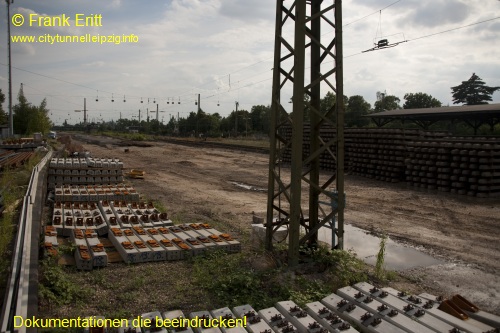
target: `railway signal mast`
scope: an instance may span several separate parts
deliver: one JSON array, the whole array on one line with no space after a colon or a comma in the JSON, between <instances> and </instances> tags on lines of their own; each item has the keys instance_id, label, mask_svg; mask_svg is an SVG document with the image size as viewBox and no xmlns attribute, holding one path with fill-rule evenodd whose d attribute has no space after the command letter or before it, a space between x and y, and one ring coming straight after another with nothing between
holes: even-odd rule
<instances>
[{"instance_id":1,"label":"railway signal mast","mask_svg":"<svg viewBox=\"0 0 500 333\"><path fill-rule=\"evenodd\" d=\"M319 228L336 220L339 224L334 227L338 242L335 247L343 250L344 196L344 128L342 41L342 17L341 0L276 0L276 24L271 114L270 153L266 237L266 249L272 250L273 234L283 225L287 225L289 233L288 265L293 266L298 264L300 245L316 245ZM323 175L320 169L320 154L332 154L336 163L336 172ZM320 108L321 88L326 88L335 94L337 103L326 110ZM287 149L291 150L291 173L281 171L284 153ZM326 43L322 43L322 30L325 26L329 30L334 29L336 35ZM326 127L336 129L336 136L328 139L321 135L321 129ZM305 127L310 129L309 139L310 149L306 151L303 147L308 132L304 131ZM308 205L303 207L304 194L301 187L308 187ZM292 95L292 112L288 113L285 109L291 91ZM310 113L309 122L305 124L305 109ZM306 74L306 63L306 59L310 59L310 70ZM293 39L285 36L292 28L294 32ZM291 135L286 135L286 131L291 128ZM322 206L322 202L332 203ZM309 101L303 97L309 95Z\"/></svg>"},{"instance_id":2,"label":"railway signal mast","mask_svg":"<svg viewBox=\"0 0 500 333\"><path fill-rule=\"evenodd\" d=\"M86 98L84 98L84 109L82 110L73 110L76 112L82 112L84 113L83 122L84 126L88 125L87 124L87 112L88 110L86 108Z\"/></svg>"}]
</instances>

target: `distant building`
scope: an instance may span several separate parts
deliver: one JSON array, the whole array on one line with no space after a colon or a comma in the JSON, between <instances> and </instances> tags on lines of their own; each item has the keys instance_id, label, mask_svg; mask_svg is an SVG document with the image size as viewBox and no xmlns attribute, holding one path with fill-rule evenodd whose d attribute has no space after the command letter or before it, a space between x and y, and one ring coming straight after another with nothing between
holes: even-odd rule
<instances>
[{"instance_id":1,"label":"distant building","mask_svg":"<svg viewBox=\"0 0 500 333\"><path fill-rule=\"evenodd\" d=\"M126 128L129 132L130 133L139 133L140 127L141 126L130 126Z\"/></svg>"}]
</instances>

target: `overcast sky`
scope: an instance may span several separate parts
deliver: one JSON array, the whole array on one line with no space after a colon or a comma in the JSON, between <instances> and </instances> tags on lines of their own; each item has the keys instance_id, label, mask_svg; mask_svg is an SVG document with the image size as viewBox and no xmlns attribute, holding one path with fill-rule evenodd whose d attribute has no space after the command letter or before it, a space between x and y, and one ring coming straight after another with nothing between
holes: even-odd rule
<instances>
[{"instance_id":1,"label":"overcast sky","mask_svg":"<svg viewBox=\"0 0 500 333\"><path fill-rule=\"evenodd\" d=\"M254 104L270 105L276 0L37 0L16 0L11 6L11 15L22 14L25 19L23 27L10 26L12 36L41 35L136 35L138 43L107 44L77 43L12 43L13 83L13 99L16 104L20 84L24 83L24 93L30 102L37 104L46 96L53 122L60 124L66 119L71 123L81 122L84 114L73 112L82 108L86 97L89 120L128 118L156 109L156 101L159 105L159 120L179 114L183 117L196 110L195 99L201 93L201 107L206 112L227 115L234 109L235 101L239 101L239 109L250 109ZM452 105L451 87L469 79L474 71L488 86L500 86L500 19L429 37L421 37L500 16L500 0L343 0L344 42L344 95L362 95L373 107L377 90L398 96L403 104L404 93L426 92L447 105ZM0 87L6 96L8 91L7 27L6 4L1 3L0 68ZM70 27L47 27L29 26L30 13L40 16L67 15ZM101 15L101 27L75 27L75 14ZM380 37L388 38L390 43L409 40L393 48L363 53ZM324 29L322 38L327 45L333 36L330 29ZM493 103L500 103L500 91L493 95ZM156 117L156 113L149 112L151 117ZM7 101L2 108L8 109Z\"/></svg>"}]
</instances>

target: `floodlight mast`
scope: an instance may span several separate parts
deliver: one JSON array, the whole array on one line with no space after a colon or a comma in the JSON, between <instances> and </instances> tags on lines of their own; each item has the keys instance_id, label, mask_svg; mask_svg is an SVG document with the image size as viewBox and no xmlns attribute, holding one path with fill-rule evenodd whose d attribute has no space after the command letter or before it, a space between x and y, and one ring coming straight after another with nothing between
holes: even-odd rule
<instances>
[{"instance_id":1,"label":"floodlight mast","mask_svg":"<svg viewBox=\"0 0 500 333\"><path fill-rule=\"evenodd\" d=\"M295 267L298 263L300 245L316 246L319 228L335 219L336 214L339 228L335 228L339 244L332 244L336 248L343 249L344 195L344 145L343 126L344 122L342 52L342 21L341 0L331 0L328 5L326 0L277 0L272 101L271 108L270 152L266 233L266 249L271 250L275 232L283 225L287 225L289 241L288 256L288 264ZM323 153L330 153L336 161L336 172L321 178L320 157ZM328 86L336 95L337 103L326 110L320 110L321 86ZM335 38L326 45L321 43L321 24L329 25L335 29ZM293 92L292 101L293 105L291 114L287 113L282 103L281 92L290 91L290 85ZM281 169L285 149L291 149L291 168L289 177L282 174ZM310 121L308 125L310 146L309 151L303 150L305 135L304 117L306 107L309 111ZM311 63L310 83L305 84L305 51L309 46ZM286 23L294 25L294 40L288 42L282 32ZM309 202L308 209L302 208L302 185L309 186ZM321 128L336 128L336 137L329 139L321 138ZM331 202L338 201L338 204L320 208L320 196L329 198ZM326 17L334 10L334 23ZM336 189L331 191L327 188L336 182ZM301 226L305 229L305 234L300 238ZM304 101L305 93L311 98L309 102ZM335 83L331 84L331 78L335 74ZM291 135L284 133L291 128ZM286 60L293 58L293 63ZM309 217L304 214L307 209Z\"/></svg>"}]
</instances>

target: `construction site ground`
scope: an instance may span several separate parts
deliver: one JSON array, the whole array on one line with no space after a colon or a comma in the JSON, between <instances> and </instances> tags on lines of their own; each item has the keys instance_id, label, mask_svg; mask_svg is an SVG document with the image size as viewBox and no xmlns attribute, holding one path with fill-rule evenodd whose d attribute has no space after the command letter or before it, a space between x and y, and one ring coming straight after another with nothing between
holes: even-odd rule
<instances>
[{"instance_id":1,"label":"construction site ground","mask_svg":"<svg viewBox=\"0 0 500 333\"><path fill-rule=\"evenodd\" d=\"M444 264L415 268L398 272L406 278L386 283L395 288L416 293L425 292L448 296L459 293L487 311L500 315L500 199L482 199L408 187L403 183L388 183L347 174L345 182L347 199L345 214L346 222L375 234L385 233L395 240L416 248L444 261ZM123 161L125 169L138 169L146 171L144 179L125 179L148 199L161 202L174 222L201 222L214 223L223 229L241 238L244 247L250 246L252 213L265 217L267 203L267 193L240 185L248 185L260 189L267 189L269 158L266 154L219 148L190 147L160 142L147 142L151 147L123 146L118 139L92 136L90 142L80 135L78 142L95 157L117 158ZM132 266L109 267L98 272L110 282L119 277L116 283L125 283L137 277L121 275L134 269L151 272L150 278L155 281L162 279L154 273L163 272L168 279L182 279L183 269L175 270L181 263L164 262ZM190 301L202 294L193 286L177 287L176 294L191 293ZM161 306L169 301L151 290L148 302ZM200 310L195 304L184 304L181 296L178 300L171 296L169 305ZM148 310L145 304L136 300L137 309ZM113 295L96 294L96 302L101 298L105 299ZM44 309L45 315L57 310ZM288 174L290 170L284 167L282 174ZM111 276L106 276L108 268Z\"/></svg>"}]
</instances>

